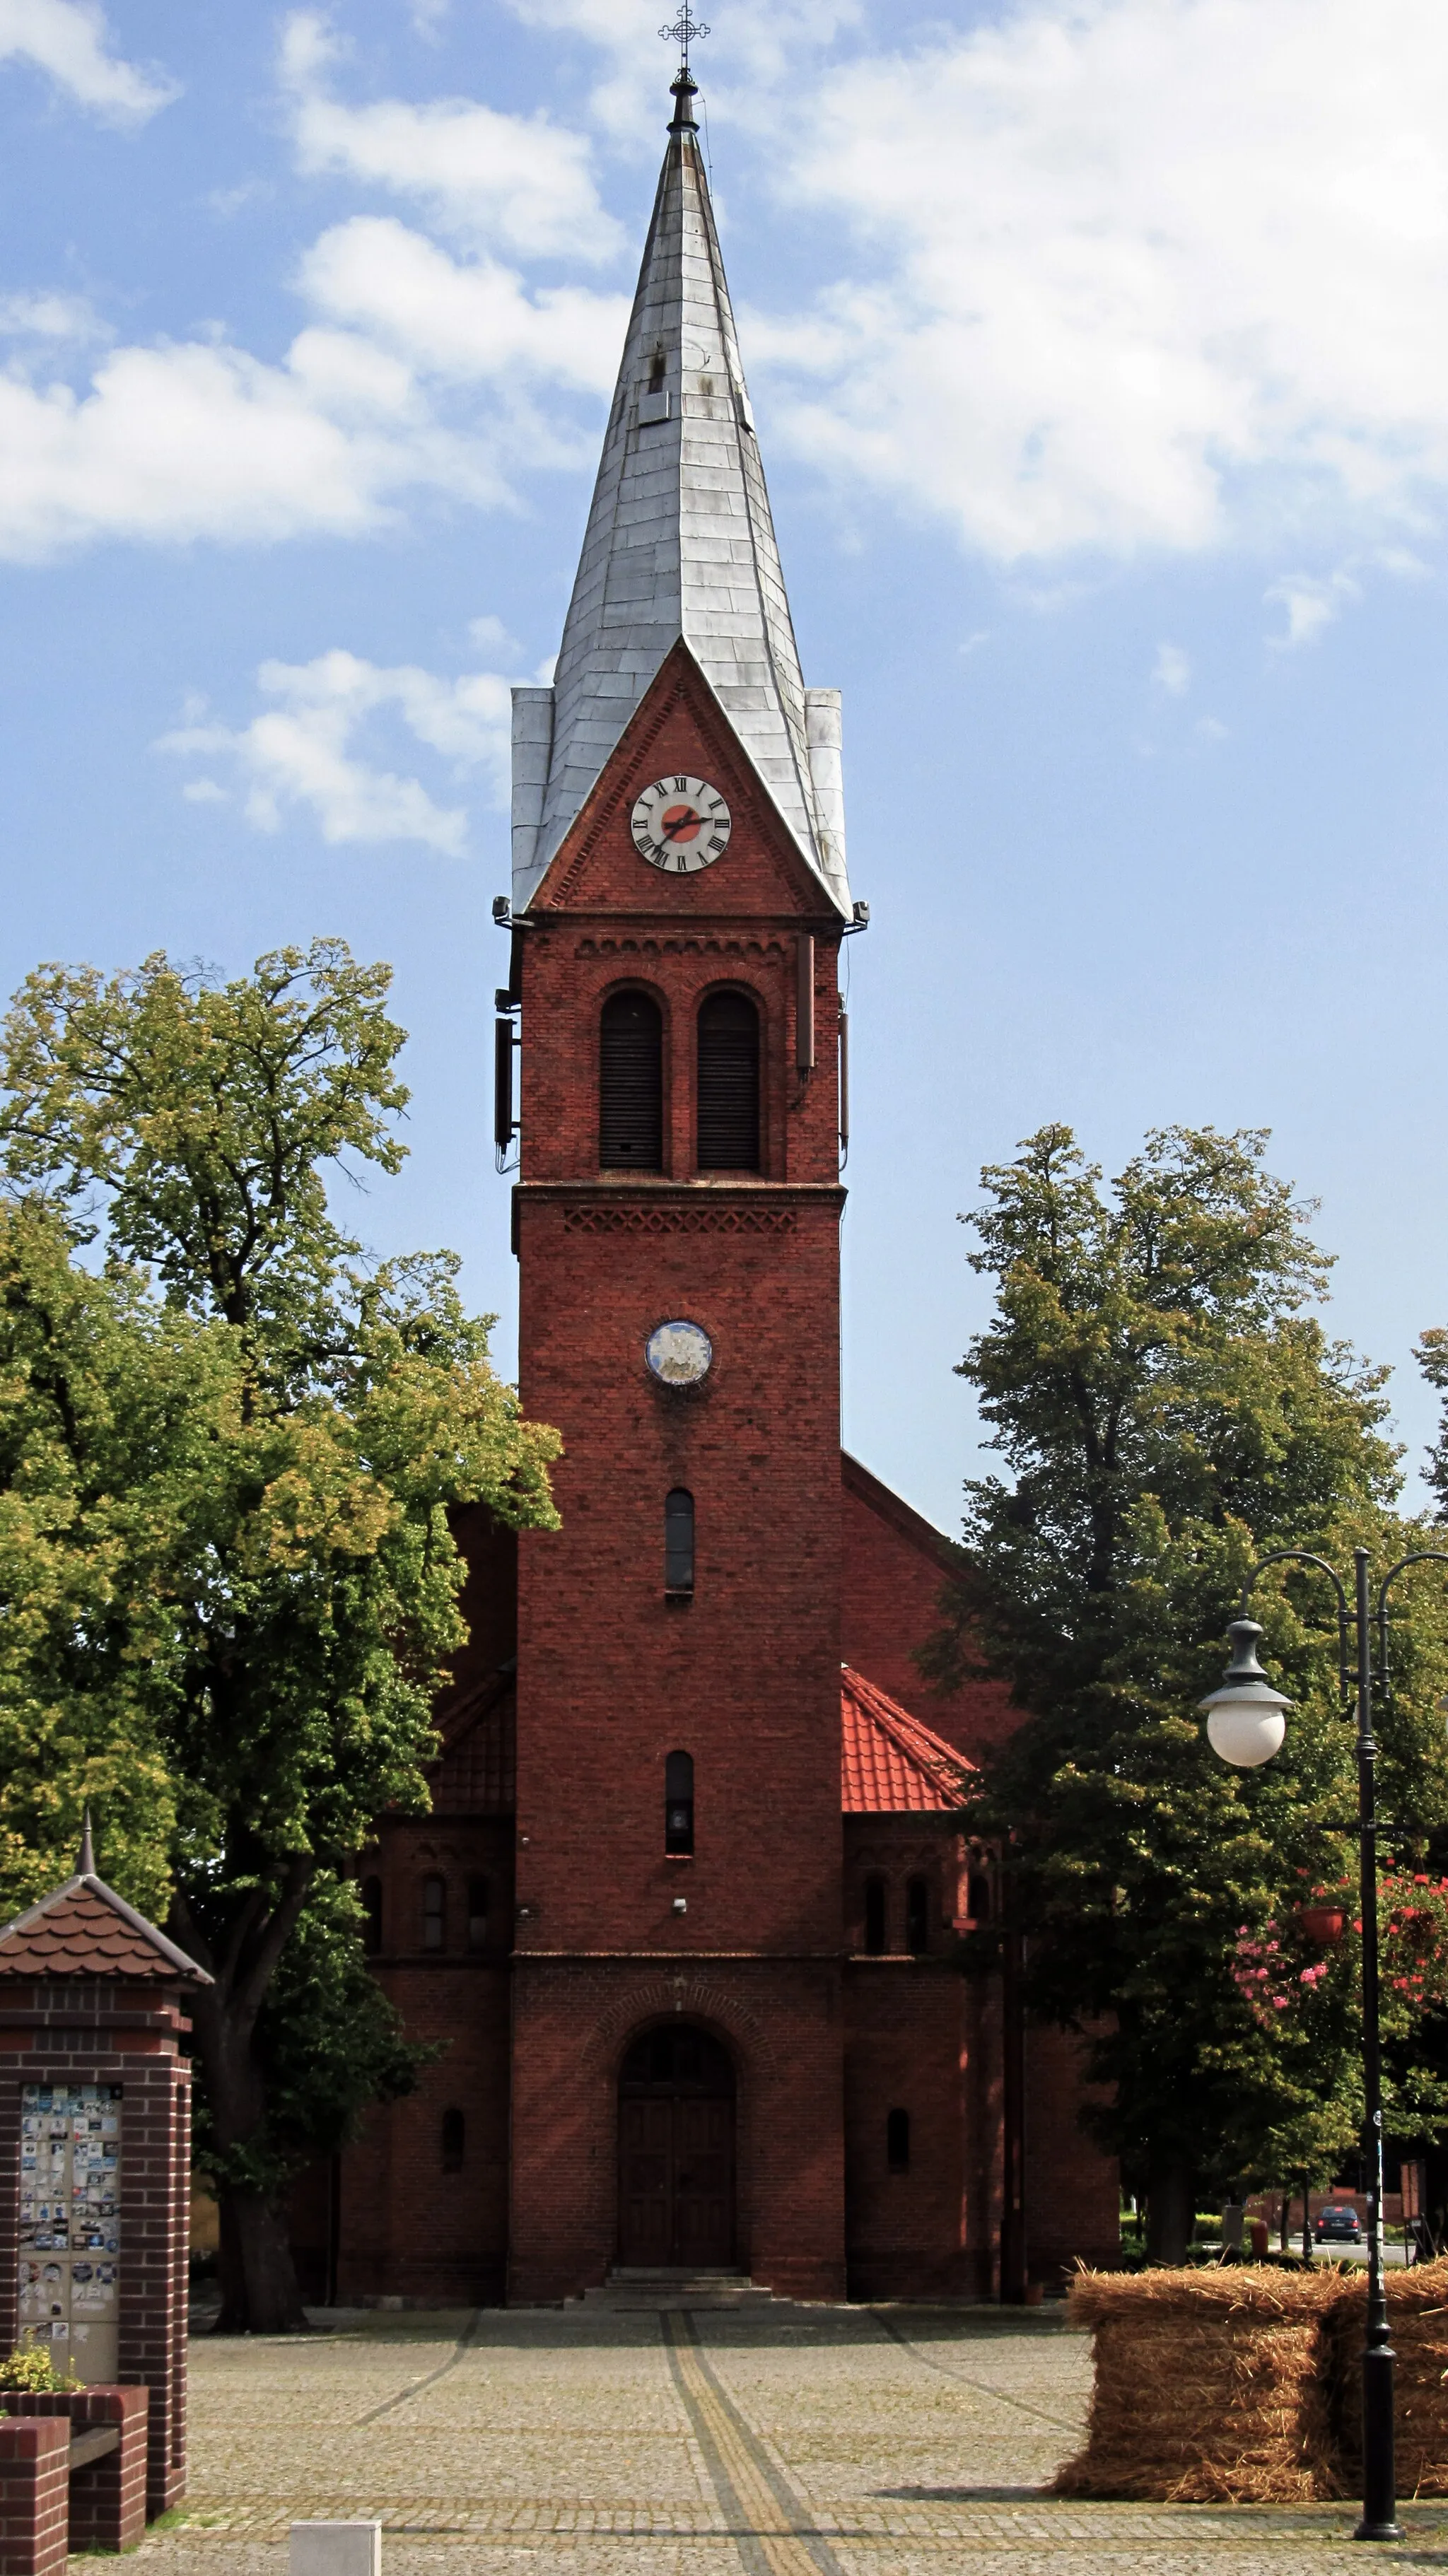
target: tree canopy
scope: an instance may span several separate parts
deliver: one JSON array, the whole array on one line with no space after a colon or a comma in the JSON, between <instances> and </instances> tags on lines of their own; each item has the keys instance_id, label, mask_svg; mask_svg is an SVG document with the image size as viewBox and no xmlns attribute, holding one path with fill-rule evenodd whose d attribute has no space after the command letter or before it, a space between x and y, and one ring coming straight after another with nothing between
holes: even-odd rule
<instances>
[{"instance_id":1,"label":"tree canopy","mask_svg":"<svg viewBox=\"0 0 1448 2576\"><path fill-rule=\"evenodd\" d=\"M17 1876L54 1875L54 1836L74 1837L83 1793L96 1800L102 1863L138 1902L168 1901L171 1930L216 1979L193 2003L210 2167L221 2186L224 2321L245 2327L295 2323L301 2312L275 2202L299 2129L280 2109L277 1972L311 1901L303 1948L339 1992L358 1930L341 1882L377 1814L425 1808L433 1696L464 1633L450 1507L480 1500L510 1525L554 1526L547 1471L557 1435L527 1423L488 1361L488 1323L465 1314L449 1254L370 1264L332 1214L332 1196L368 1166L397 1169L401 1031L385 1015L388 969L356 965L340 941L261 958L253 975L222 984L156 956L126 976L48 966L27 979L0 1037L0 1151L13 1200L0 1241L0 1359L12 1436L0 1529L40 1581L28 1627L0 1631L0 1727L40 1720L61 1760L19 1769L0 1812ZM351 2053L353 2099L404 2080L396 2031L373 2015Z\"/></svg>"},{"instance_id":2,"label":"tree canopy","mask_svg":"<svg viewBox=\"0 0 1448 2576\"><path fill-rule=\"evenodd\" d=\"M983 1668L1008 1680L1024 1722L985 1762L972 1822L1002 1847L1009 1937L1026 1941L1025 1990L1033 2009L1088 2036L1095 2129L1151 2197L1156 2250L1175 2251L1200 2184L1332 2168L1352 2141L1359 2110L1350 1968L1325 1975L1299 1920L1312 1889L1345 1873L1355 1798L1352 1735L1339 1710L1335 1613L1325 1582L1306 1569L1274 1569L1253 1594L1274 1673L1297 1702L1283 1752L1260 1774L1231 1772L1208 1749L1195 1704L1221 1678L1224 1628L1256 1557L1277 1545L1308 1546L1342 1563L1361 1542L1384 1567L1424 1534L1398 1516L1399 1458L1387 1435L1383 1372L1363 1368L1307 1311L1328 1273L1289 1188L1264 1170L1265 1137L1168 1128L1153 1134L1109 1187L1063 1126L1028 1139L1015 1163L986 1170L973 1264L995 1282L995 1311L960 1363L1008 1472L969 1483L964 1540L946 1622L926 1660L941 1681ZM1385 1808L1420 1845L1446 1811L1448 1774L1435 1704L1448 1670L1448 1602L1430 1570L1406 1580L1394 1633L1395 1697L1383 1720ZM1293 1989L1290 2012L1262 2014L1256 2000L1264 1946Z\"/></svg>"}]
</instances>

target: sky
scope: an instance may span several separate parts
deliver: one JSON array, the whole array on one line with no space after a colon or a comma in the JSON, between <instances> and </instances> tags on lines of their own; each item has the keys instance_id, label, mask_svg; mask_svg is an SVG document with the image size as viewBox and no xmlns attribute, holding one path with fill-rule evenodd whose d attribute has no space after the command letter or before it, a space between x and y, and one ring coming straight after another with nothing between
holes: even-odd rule
<instances>
[{"instance_id":1,"label":"sky","mask_svg":"<svg viewBox=\"0 0 1448 2576\"><path fill-rule=\"evenodd\" d=\"M947 1529L981 1457L969 1393L951 1371L989 1309L961 1225L981 1172L1045 1122L1066 1122L1110 1173L1160 1124L1263 1127L1337 1261L1329 1323L1393 1372L1394 1413L1416 1473L1436 1422L1412 1349L1448 1312L1443 1031L1448 373L1448 15L1435 0L958 0L921 15L899 0L720 0L696 54L717 210L807 682L843 688L851 880L872 922L847 948L854 1109L845 1242L845 1438L857 1455ZM516 1282L490 1139L491 994L507 963L490 902L508 884L508 686L546 675L559 638L670 105L658 0L339 0L328 10L165 0L0 0L0 984L48 958L125 968L160 948L232 975L269 948L326 933L393 963L411 1087L408 1165L352 1211L377 1252L449 1243L510 1367Z\"/></svg>"}]
</instances>

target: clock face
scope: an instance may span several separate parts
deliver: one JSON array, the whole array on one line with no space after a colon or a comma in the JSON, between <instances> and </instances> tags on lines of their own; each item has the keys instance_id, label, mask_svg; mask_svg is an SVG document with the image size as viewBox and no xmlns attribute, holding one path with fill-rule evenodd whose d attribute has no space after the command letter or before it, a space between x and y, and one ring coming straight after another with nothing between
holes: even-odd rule
<instances>
[{"instance_id":1,"label":"clock face","mask_svg":"<svg viewBox=\"0 0 1448 2576\"><path fill-rule=\"evenodd\" d=\"M654 780L637 798L632 809L631 828L635 846L643 858L662 872L673 874L695 873L711 865L725 852L731 832L731 816L726 801L717 789L701 778L680 774Z\"/></svg>"},{"instance_id":2,"label":"clock face","mask_svg":"<svg viewBox=\"0 0 1448 2576\"><path fill-rule=\"evenodd\" d=\"M658 1325L646 1343L646 1360L653 1374L667 1385L691 1385L699 1383L707 1374L712 1363L713 1349L710 1338L700 1325L685 1319L673 1319Z\"/></svg>"}]
</instances>

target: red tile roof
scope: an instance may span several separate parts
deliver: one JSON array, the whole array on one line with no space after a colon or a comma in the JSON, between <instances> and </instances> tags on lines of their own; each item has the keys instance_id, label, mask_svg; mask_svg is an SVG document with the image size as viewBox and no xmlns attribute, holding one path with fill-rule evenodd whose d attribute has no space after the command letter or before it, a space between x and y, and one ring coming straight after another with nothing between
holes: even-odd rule
<instances>
[{"instance_id":1,"label":"red tile roof","mask_svg":"<svg viewBox=\"0 0 1448 2576\"><path fill-rule=\"evenodd\" d=\"M976 1767L920 1721L849 1666L842 1666L842 1806L845 1813L945 1812L958 1806L966 1778Z\"/></svg>"},{"instance_id":2,"label":"red tile roof","mask_svg":"<svg viewBox=\"0 0 1448 2576\"><path fill-rule=\"evenodd\" d=\"M122 1978L210 1984L211 1978L123 1899L90 1872L77 1875L0 1930L0 1978Z\"/></svg>"}]
</instances>

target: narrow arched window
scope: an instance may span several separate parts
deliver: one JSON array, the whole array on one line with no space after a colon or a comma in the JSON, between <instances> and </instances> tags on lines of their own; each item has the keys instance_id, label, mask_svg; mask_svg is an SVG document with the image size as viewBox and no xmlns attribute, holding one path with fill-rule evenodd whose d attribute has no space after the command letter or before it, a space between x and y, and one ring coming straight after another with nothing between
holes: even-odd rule
<instances>
[{"instance_id":1,"label":"narrow arched window","mask_svg":"<svg viewBox=\"0 0 1448 2576\"><path fill-rule=\"evenodd\" d=\"M694 1850L695 1791L693 1757L685 1751L674 1751L667 1756L665 1767L665 1853L671 1856L691 1856Z\"/></svg>"},{"instance_id":2,"label":"narrow arched window","mask_svg":"<svg viewBox=\"0 0 1448 2576\"><path fill-rule=\"evenodd\" d=\"M471 1877L468 1882L467 1940L469 1951L481 1951L487 1947L490 1883L486 1877Z\"/></svg>"},{"instance_id":3,"label":"narrow arched window","mask_svg":"<svg viewBox=\"0 0 1448 2576\"><path fill-rule=\"evenodd\" d=\"M657 1004L644 994L629 992L613 995L603 1007L600 1034L600 1166L658 1172L663 1166L662 1018Z\"/></svg>"},{"instance_id":4,"label":"narrow arched window","mask_svg":"<svg viewBox=\"0 0 1448 2576\"><path fill-rule=\"evenodd\" d=\"M878 1956L887 1949L886 1884L881 1876L872 1876L866 1879L864 1890L864 1948L867 1953Z\"/></svg>"},{"instance_id":5,"label":"narrow arched window","mask_svg":"<svg viewBox=\"0 0 1448 2576\"><path fill-rule=\"evenodd\" d=\"M928 1883L924 1877L914 1876L907 1881L906 1896L906 1947L911 1954L920 1955L927 1951L929 1936L929 1898Z\"/></svg>"},{"instance_id":6,"label":"narrow arched window","mask_svg":"<svg viewBox=\"0 0 1448 2576\"><path fill-rule=\"evenodd\" d=\"M667 1594L676 1597L692 1596L695 1583L695 1517L693 1496L688 1490L680 1488L671 1491L666 1497L664 1519L665 1561L664 1589Z\"/></svg>"},{"instance_id":7,"label":"narrow arched window","mask_svg":"<svg viewBox=\"0 0 1448 2576\"><path fill-rule=\"evenodd\" d=\"M974 1922L983 1923L989 1920L991 1911L991 1881L988 1873L982 1870L972 1870L968 1877L967 1905L969 1918Z\"/></svg>"},{"instance_id":8,"label":"narrow arched window","mask_svg":"<svg viewBox=\"0 0 1448 2576\"><path fill-rule=\"evenodd\" d=\"M441 2124L441 2159L443 2172L458 2172L464 2167L466 2131L465 2115L460 2108L451 2107L443 2112Z\"/></svg>"},{"instance_id":9,"label":"narrow arched window","mask_svg":"<svg viewBox=\"0 0 1448 2576\"><path fill-rule=\"evenodd\" d=\"M446 1943L446 1885L441 1875L431 1873L422 1881L422 1947L428 1951L442 1951Z\"/></svg>"},{"instance_id":10,"label":"narrow arched window","mask_svg":"<svg viewBox=\"0 0 1448 2576\"><path fill-rule=\"evenodd\" d=\"M697 1155L699 1170L758 1170L760 1166L760 1033L758 1009L746 994L724 990L705 997L698 1019Z\"/></svg>"},{"instance_id":11,"label":"narrow arched window","mask_svg":"<svg viewBox=\"0 0 1448 2576\"><path fill-rule=\"evenodd\" d=\"M904 2108L892 2108L887 2112L886 2127L886 2158L888 2170L898 2173L908 2171L910 2163L910 2113Z\"/></svg>"},{"instance_id":12,"label":"narrow arched window","mask_svg":"<svg viewBox=\"0 0 1448 2576\"><path fill-rule=\"evenodd\" d=\"M361 1892L364 1950L369 1957L380 1952L382 1945L383 1890L381 1878L372 1874L363 1881Z\"/></svg>"}]
</instances>

